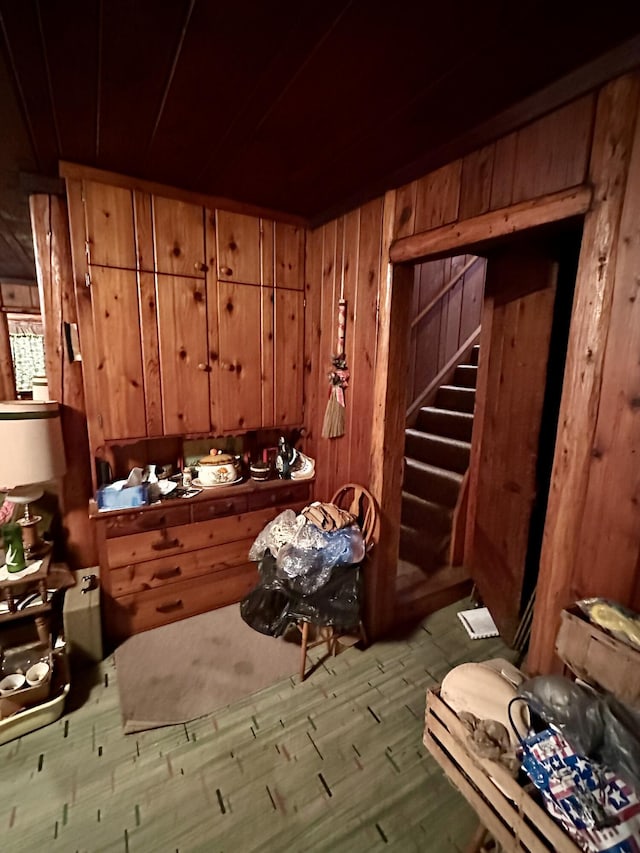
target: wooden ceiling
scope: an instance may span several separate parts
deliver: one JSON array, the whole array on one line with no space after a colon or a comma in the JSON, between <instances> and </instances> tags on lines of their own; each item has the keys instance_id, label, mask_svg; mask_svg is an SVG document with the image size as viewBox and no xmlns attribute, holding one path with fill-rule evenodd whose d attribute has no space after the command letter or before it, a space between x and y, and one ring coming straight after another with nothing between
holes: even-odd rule
<instances>
[{"instance_id":1,"label":"wooden ceiling","mask_svg":"<svg viewBox=\"0 0 640 853\"><path fill-rule=\"evenodd\" d=\"M33 280L33 259L26 198L32 189L54 187L61 159L299 215L315 224L422 173L640 63L640 9L637 4L611 0L606 5L561 0L444 3L364 0L243 0L239 2L209 0L0 0L0 120L0 280Z\"/></svg>"}]
</instances>

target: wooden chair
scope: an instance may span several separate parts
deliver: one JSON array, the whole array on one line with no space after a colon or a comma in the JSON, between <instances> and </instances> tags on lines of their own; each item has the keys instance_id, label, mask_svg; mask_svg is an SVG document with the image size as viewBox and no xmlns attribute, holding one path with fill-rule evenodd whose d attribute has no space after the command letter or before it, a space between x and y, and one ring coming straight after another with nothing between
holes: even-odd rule
<instances>
[{"instance_id":1,"label":"wooden chair","mask_svg":"<svg viewBox=\"0 0 640 853\"><path fill-rule=\"evenodd\" d=\"M331 500L334 505L346 510L356 517L365 543L366 557L378 539L380 525L379 516L375 500L369 491L360 485L351 483L344 485L336 491ZM333 625L316 625L318 632L318 639L309 642L309 629L311 622L307 620L300 620L296 624L302 635L301 652L300 679L304 680L305 676L307 652L310 648L326 643L328 655L335 655L339 641L347 636L354 636L337 633ZM360 638L365 644L367 640L363 622L359 621L359 637L354 638L354 643Z\"/></svg>"}]
</instances>

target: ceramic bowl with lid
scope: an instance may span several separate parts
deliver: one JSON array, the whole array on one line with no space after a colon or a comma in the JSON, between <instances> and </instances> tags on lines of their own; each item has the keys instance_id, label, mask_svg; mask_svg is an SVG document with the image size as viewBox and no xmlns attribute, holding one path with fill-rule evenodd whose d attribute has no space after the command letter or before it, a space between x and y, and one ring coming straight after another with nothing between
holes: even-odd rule
<instances>
[{"instance_id":1,"label":"ceramic bowl with lid","mask_svg":"<svg viewBox=\"0 0 640 853\"><path fill-rule=\"evenodd\" d=\"M234 482L239 479L241 475L239 458L228 454L211 450L210 454L200 459L197 468L197 475L200 482L203 486L210 486L221 485Z\"/></svg>"}]
</instances>

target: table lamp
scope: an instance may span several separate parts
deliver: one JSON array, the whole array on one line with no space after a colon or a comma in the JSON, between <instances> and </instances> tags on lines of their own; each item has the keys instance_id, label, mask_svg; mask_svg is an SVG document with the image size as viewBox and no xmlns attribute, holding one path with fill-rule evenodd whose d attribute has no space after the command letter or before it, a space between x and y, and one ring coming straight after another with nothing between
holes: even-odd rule
<instances>
[{"instance_id":1,"label":"table lamp","mask_svg":"<svg viewBox=\"0 0 640 853\"><path fill-rule=\"evenodd\" d=\"M14 401L0 401L0 490L11 503L25 504L24 516L16 521L23 529L23 540L26 556L33 556L42 546L37 529L41 516L32 517L28 504L41 497L44 491L43 484L63 476L66 469L59 408L58 402Z\"/></svg>"}]
</instances>

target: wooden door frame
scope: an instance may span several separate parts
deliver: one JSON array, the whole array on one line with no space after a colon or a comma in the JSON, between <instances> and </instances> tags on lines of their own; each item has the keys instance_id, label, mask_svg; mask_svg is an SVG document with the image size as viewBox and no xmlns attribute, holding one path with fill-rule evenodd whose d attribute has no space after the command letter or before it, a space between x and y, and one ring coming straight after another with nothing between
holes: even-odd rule
<instances>
[{"instance_id":1,"label":"wooden door frame","mask_svg":"<svg viewBox=\"0 0 640 853\"><path fill-rule=\"evenodd\" d=\"M384 209L382 256L384 260L380 288L378 353L374 391L371 448L371 489L379 505L381 517L381 536L373 556L368 585L367 612L369 630L373 636L380 636L392 627L394 616L396 570L398 564L406 402L404 384L397 379L406 375L408 360L408 333L413 281L413 265L451 255L484 253L496 240L547 224L586 214L591 206L592 188L585 184L570 189L518 204L394 241L389 237L394 225L395 191L387 192Z\"/></svg>"},{"instance_id":2,"label":"wooden door frame","mask_svg":"<svg viewBox=\"0 0 640 853\"><path fill-rule=\"evenodd\" d=\"M571 190L507 208L393 242L395 190L385 196L379 313L378 352L374 390L371 444L371 488L381 511L381 536L371 569L367 611L371 636L382 636L393 625L400 522L403 449L404 388L396 387L399 367L406 363L408 303L411 291L407 265L432 257L468 251L482 252L494 239L572 216L585 215L565 369L565 376L540 565L538 590L528 662L530 672L548 672L559 668L553 647L562 608L571 603L582 516L587 496L592 440L596 425L616 274L618 239L632 157L640 156L640 144L633 149L634 133L639 133L640 76L631 74L608 83L599 93L587 181Z\"/></svg>"}]
</instances>

